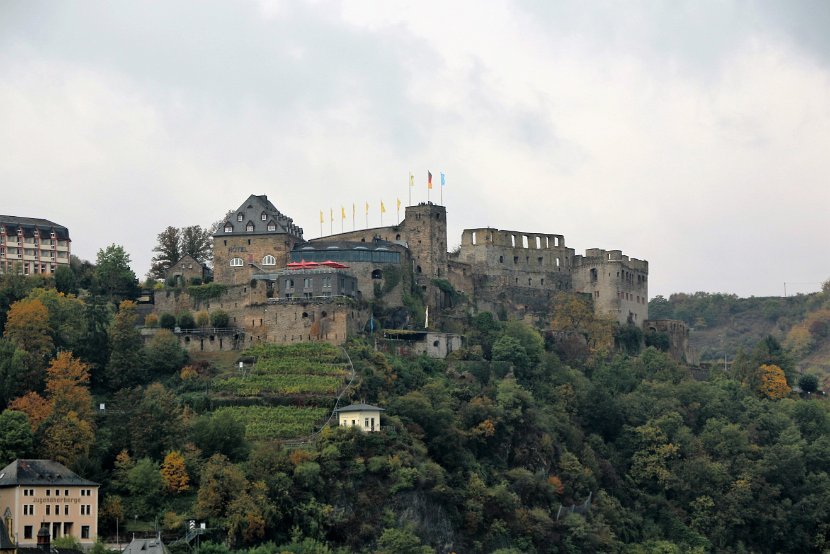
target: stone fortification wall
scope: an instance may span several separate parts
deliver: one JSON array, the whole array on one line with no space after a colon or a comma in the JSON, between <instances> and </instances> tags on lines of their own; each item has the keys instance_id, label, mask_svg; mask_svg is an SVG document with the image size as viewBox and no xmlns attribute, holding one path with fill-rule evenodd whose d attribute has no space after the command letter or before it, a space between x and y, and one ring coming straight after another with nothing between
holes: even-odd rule
<instances>
[{"instance_id":1,"label":"stone fortification wall","mask_svg":"<svg viewBox=\"0 0 830 554\"><path fill-rule=\"evenodd\" d=\"M576 292L588 293L592 295L597 312L608 314L621 324L625 324L629 320L640 327L648 317L648 262L628 257L618 250L589 249L584 256L575 256L573 260L573 287Z\"/></svg>"},{"instance_id":2,"label":"stone fortification wall","mask_svg":"<svg viewBox=\"0 0 830 554\"><path fill-rule=\"evenodd\" d=\"M364 242L371 243L375 238L390 242L403 242L400 226L395 225L350 231L329 235L314 239L309 240L306 242L313 244L345 241L350 242Z\"/></svg>"},{"instance_id":3,"label":"stone fortification wall","mask_svg":"<svg viewBox=\"0 0 830 554\"><path fill-rule=\"evenodd\" d=\"M644 328L646 332L663 333L669 337L669 354L675 359L679 361L695 365L698 361L689 341L689 329L687 324L681 320L648 320L644 322Z\"/></svg>"},{"instance_id":4,"label":"stone fortification wall","mask_svg":"<svg viewBox=\"0 0 830 554\"><path fill-rule=\"evenodd\" d=\"M169 313L176 315L184 311L196 312L204 310L210 312L217 310L222 310L232 315L249 304L256 303L262 303L267 301L267 285L263 282L257 282L253 287L250 283L228 286L219 297L206 300L200 300L191 297L186 288L155 290L154 295L154 305L156 314Z\"/></svg>"},{"instance_id":5,"label":"stone fortification wall","mask_svg":"<svg viewBox=\"0 0 830 554\"><path fill-rule=\"evenodd\" d=\"M286 344L294 342L322 341L337 345L344 343L348 337L353 336L359 332L370 318L368 312L359 308L355 302L329 301L321 299L301 302L295 301L285 301L249 306L245 311L242 327L246 334L247 345L263 341L281 344Z\"/></svg>"}]
</instances>

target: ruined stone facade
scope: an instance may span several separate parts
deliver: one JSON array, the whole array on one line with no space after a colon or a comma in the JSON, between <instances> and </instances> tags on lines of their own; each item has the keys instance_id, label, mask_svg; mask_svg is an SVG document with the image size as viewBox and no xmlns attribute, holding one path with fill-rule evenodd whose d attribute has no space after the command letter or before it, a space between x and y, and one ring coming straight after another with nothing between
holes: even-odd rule
<instances>
[{"instance_id":1,"label":"ruined stone facade","mask_svg":"<svg viewBox=\"0 0 830 554\"><path fill-rule=\"evenodd\" d=\"M619 250L588 249L584 256L578 255L573 257L573 288L575 292L588 293L592 295L595 308L598 312L610 315L621 324L629 322L641 327L648 316L648 262L628 257Z\"/></svg>"},{"instance_id":2,"label":"ruined stone facade","mask_svg":"<svg viewBox=\"0 0 830 554\"><path fill-rule=\"evenodd\" d=\"M692 364L698 363L697 357L690 345L689 338L689 327L683 320L646 320L644 327L645 332L662 333L668 336L669 340L669 353L674 359L685 363Z\"/></svg>"}]
</instances>

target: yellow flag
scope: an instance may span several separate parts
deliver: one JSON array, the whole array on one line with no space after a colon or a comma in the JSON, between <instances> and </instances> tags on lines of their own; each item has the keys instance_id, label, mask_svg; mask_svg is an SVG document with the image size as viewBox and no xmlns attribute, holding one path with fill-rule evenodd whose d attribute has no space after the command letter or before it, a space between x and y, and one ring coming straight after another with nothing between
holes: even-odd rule
<instances>
[{"instance_id":1,"label":"yellow flag","mask_svg":"<svg viewBox=\"0 0 830 554\"><path fill-rule=\"evenodd\" d=\"M368 200L365 205L365 213L368 214L369 210L369 205Z\"/></svg>"},{"instance_id":2,"label":"yellow flag","mask_svg":"<svg viewBox=\"0 0 830 554\"><path fill-rule=\"evenodd\" d=\"M346 218L346 214L345 209L342 205L341 208L341 219L345 220Z\"/></svg>"},{"instance_id":3,"label":"yellow flag","mask_svg":"<svg viewBox=\"0 0 830 554\"><path fill-rule=\"evenodd\" d=\"M401 206L401 202L399 198L397 198L397 210L399 211Z\"/></svg>"},{"instance_id":4,"label":"yellow flag","mask_svg":"<svg viewBox=\"0 0 830 554\"><path fill-rule=\"evenodd\" d=\"M330 219L333 223L333 208L330 208Z\"/></svg>"},{"instance_id":5,"label":"yellow flag","mask_svg":"<svg viewBox=\"0 0 830 554\"><path fill-rule=\"evenodd\" d=\"M356 211L356 207L354 203L353 204L353 220L355 217Z\"/></svg>"},{"instance_id":6,"label":"yellow flag","mask_svg":"<svg viewBox=\"0 0 830 554\"><path fill-rule=\"evenodd\" d=\"M323 223L324 221L324 215L322 209L320 212L320 223Z\"/></svg>"},{"instance_id":7,"label":"yellow flag","mask_svg":"<svg viewBox=\"0 0 830 554\"><path fill-rule=\"evenodd\" d=\"M410 187L414 187L414 176L410 171L409 176L409 181Z\"/></svg>"},{"instance_id":8,"label":"yellow flag","mask_svg":"<svg viewBox=\"0 0 830 554\"><path fill-rule=\"evenodd\" d=\"M385 206L382 200L380 203L380 207L381 213L385 213L386 211Z\"/></svg>"}]
</instances>

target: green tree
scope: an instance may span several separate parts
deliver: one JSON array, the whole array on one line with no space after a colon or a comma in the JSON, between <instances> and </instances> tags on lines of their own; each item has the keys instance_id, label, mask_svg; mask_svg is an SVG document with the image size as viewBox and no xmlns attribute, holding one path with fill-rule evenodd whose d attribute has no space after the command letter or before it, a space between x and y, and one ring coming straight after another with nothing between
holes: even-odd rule
<instances>
[{"instance_id":1,"label":"green tree","mask_svg":"<svg viewBox=\"0 0 830 554\"><path fill-rule=\"evenodd\" d=\"M83 327L85 333L73 353L90 365L91 381L92 386L97 388L102 386L105 376L105 369L108 363L110 356L109 332L113 317L113 313L110 304L100 297L93 297L86 300L83 318L84 322Z\"/></svg>"},{"instance_id":2,"label":"green tree","mask_svg":"<svg viewBox=\"0 0 830 554\"><path fill-rule=\"evenodd\" d=\"M126 487L130 504L135 513L141 517L146 517L154 515L154 511L159 505L163 490L163 480L157 463L146 457L138 460L132 468L128 470L126 478Z\"/></svg>"},{"instance_id":3,"label":"green tree","mask_svg":"<svg viewBox=\"0 0 830 554\"><path fill-rule=\"evenodd\" d=\"M248 483L242 470L225 456L221 454L214 454L207 461L202 471L195 509L197 517L203 517L215 519L221 519L227 516L230 505L239 494L247 489Z\"/></svg>"},{"instance_id":4,"label":"green tree","mask_svg":"<svg viewBox=\"0 0 830 554\"><path fill-rule=\"evenodd\" d=\"M159 383L151 383L143 392L138 403L130 417L129 424L129 431L132 449L136 456L146 456L155 459L161 458L163 454L180 446L183 432L182 411L176 395Z\"/></svg>"},{"instance_id":5,"label":"green tree","mask_svg":"<svg viewBox=\"0 0 830 554\"><path fill-rule=\"evenodd\" d=\"M212 245L213 243L211 231L198 225L181 228L181 252L182 256L189 255L201 263L209 262L212 258Z\"/></svg>"},{"instance_id":6,"label":"green tree","mask_svg":"<svg viewBox=\"0 0 830 554\"><path fill-rule=\"evenodd\" d=\"M192 440L203 452L206 457L215 454L222 454L232 460L242 460L248 456L249 446L245 438L245 425L236 420L229 412L220 411L212 415L208 414L200 416L195 422L191 431Z\"/></svg>"},{"instance_id":7,"label":"green tree","mask_svg":"<svg viewBox=\"0 0 830 554\"><path fill-rule=\"evenodd\" d=\"M170 331L166 329L159 329L152 337L149 341L145 349L145 358L146 364L153 375L168 375L177 371L186 364L188 357L187 352L180 346L178 337Z\"/></svg>"},{"instance_id":8,"label":"green tree","mask_svg":"<svg viewBox=\"0 0 830 554\"><path fill-rule=\"evenodd\" d=\"M27 295L27 299L38 300L47 308L50 333L54 345L59 349L75 351L81 344L82 340L86 334L84 315L85 303L72 295L66 295L54 289L35 288Z\"/></svg>"},{"instance_id":9,"label":"green tree","mask_svg":"<svg viewBox=\"0 0 830 554\"><path fill-rule=\"evenodd\" d=\"M24 394L30 389L27 383L28 375L30 370L27 357L26 352L17 348L15 344L8 340L0 338L0 406L5 406L12 400Z\"/></svg>"},{"instance_id":10,"label":"green tree","mask_svg":"<svg viewBox=\"0 0 830 554\"><path fill-rule=\"evenodd\" d=\"M162 313L159 318L159 326L163 329L167 329L172 331L176 325L176 319L174 315L169 313Z\"/></svg>"},{"instance_id":11,"label":"green tree","mask_svg":"<svg viewBox=\"0 0 830 554\"><path fill-rule=\"evenodd\" d=\"M799 388L804 392L809 393L815 393L818 389L818 377L814 374L810 374L806 373L799 376L798 383Z\"/></svg>"},{"instance_id":12,"label":"green tree","mask_svg":"<svg viewBox=\"0 0 830 554\"><path fill-rule=\"evenodd\" d=\"M137 277L130 267L130 256L122 246L113 244L104 249L100 249L97 254L95 273L98 289L112 301L119 301L136 298L139 292Z\"/></svg>"},{"instance_id":13,"label":"green tree","mask_svg":"<svg viewBox=\"0 0 830 554\"><path fill-rule=\"evenodd\" d=\"M79 289L77 277L70 267L65 265L59 265L54 273L55 287L58 292L69 295L69 294L76 295L79 293Z\"/></svg>"},{"instance_id":14,"label":"green tree","mask_svg":"<svg viewBox=\"0 0 830 554\"><path fill-rule=\"evenodd\" d=\"M169 226L157 236L157 243L153 250L156 253L151 261L151 268L148 276L161 280L164 279L168 270L181 259L182 255L181 246L181 232L175 227Z\"/></svg>"},{"instance_id":15,"label":"green tree","mask_svg":"<svg viewBox=\"0 0 830 554\"><path fill-rule=\"evenodd\" d=\"M116 390L130 386L144 380L144 366L142 340L139 331L136 326L136 306L134 302L126 300L121 302L109 330L110 349L110 358L107 366L105 386L110 390Z\"/></svg>"},{"instance_id":16,"label":"green tree","mask_svg":"<svg viewBox=\"0 0 830 554\"><path fill-rule=\"evenodd\" d=\"M0 415L0 463L5 465L18 458L25 458L31 453L33 445L33 434L26 414L22 412L11 410L4 410Z\"/></svg>"},{"instance_id":17,"label":"green tree","mask_svg":"<svg viewBox=\"0 0 830 554\"><path fill-rule=\"evenodd\" d=\"M218 328L223 328L228 327L230 319L229 315L225 312L221 310L214 310L210 315L212 326Z\"/></svg>"}]
</instances>

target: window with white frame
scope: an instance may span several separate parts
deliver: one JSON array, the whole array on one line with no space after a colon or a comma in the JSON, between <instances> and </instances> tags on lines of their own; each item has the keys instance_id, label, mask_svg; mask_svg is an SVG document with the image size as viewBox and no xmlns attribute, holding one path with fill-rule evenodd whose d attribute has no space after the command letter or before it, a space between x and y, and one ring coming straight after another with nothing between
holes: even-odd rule
<instances>
[{"instance_id":1,"label":"window with white frame","mask_svg":"<svg viewBox=\"0 0 830 554\"><path fill-rule=\"evenodd\" d=\"M270 255L267 255L263 257L262 261L262 265L268 266L272 266L276 265L276 260L274 256Z\"/></svg>"},{"instance_id":2,"label":"window with white frame","mask_svg":"<svg viewBox=\"0 0 830 554\"><path fill-rule=\"evenodd\" d=\"M266 222L267 216L266 212L262 212L261 215L261 220Z\"/></svg>"},{"instance_id":3,"label":"window with white frame","mask_svg":"<svg viewBox=\"0 0 830 554\"><path fill-rule=\"evenodd\" d=\"M252 222L248 222L246 229L247 232L253 232L254 230L254 225Z\"/></svg>"},{"instance_id":4,"label":"window with white frame","mask_svg":"<svg viewBox=\"0 0 830 554\"><path fill-rule=\"evenodd\" d=\"M227 222L224 228L224 231L227 233L233 232L233 228L232 224L228 223Z\"/></svg>"},{"instance_id":5,"label":"window with white frame","mask_svg":"<svg viewBox=\"0 0 830 554\"><path fill-rule=\"evenodd\" d=\"M242 213L238 213L237 216L237 221L242 223L244 216Z\"/></svg>"},{"instance_id":6,"label":"window with white frame","mask_svg":"<svg viewBox=\"0 0 830 554\"><path fill-rule=\"evenodd\" d=\"M268 224L267 228L269 232L273 232L276 231L276 225L272 222Z\"/></svg>"},{"instance_id":7,"label":"window with white frame","mask_svg":"<svg viewBox=\"0 0 830 554\"><path fill-rule=\"evenodd\" d=\"M230 261L230 266L235 267L240 267L244 265L243 259L238 257L236 258L232 258Z\"/></svg>"}]
</instances>

